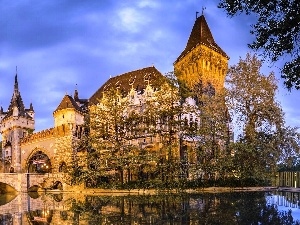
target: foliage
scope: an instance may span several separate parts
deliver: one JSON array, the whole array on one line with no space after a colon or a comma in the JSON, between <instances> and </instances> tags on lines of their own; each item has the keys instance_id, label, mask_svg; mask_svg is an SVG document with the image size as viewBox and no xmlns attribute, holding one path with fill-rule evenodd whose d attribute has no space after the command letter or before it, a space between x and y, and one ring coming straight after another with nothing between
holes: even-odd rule
<instances>
[{"instance_id":1,"label":"foliage","mask_svg":"<svg viewBox=\"0 0 300 225\"><path fill-rule=\"evenodd\" d=\"M201 122L197 131L197 135L199 139L197 143L199 148L198 152L199 156L201 165L200 166L201 170L203 170L205 174L212 176L223 176L225 171L226 163L229 154L228 147L230 141L231 135L230 126L229 128L230 118L227 108L225 104L225 99L224 92L220 90L220 91L213 94L208 93L198 94L197 98L199 101L198 112L197 116Z\"/></svg>"},{"instance_id":2,"label":"foliage","mask_svg":"<svg viewBox=\"0 0 300 225\"><path fill-rule=\"evenodd\" d=\"M123 96L116 90L109 90L105 91L102 98L98 100L98 104L90 107L90 111L86 118L85 126L88 131L88 135L83 135L76 148L83 152L84 157L78 157L81 153L77 151L75 163L69 173L75 179L71 180L74 184L84 182L89 186L93 187L130 189L135 188L159 188L166 189L173 188L180 189L189 187L188 176L196 180L200 173L204 173L211 178L216 179L216 175L226 176L226 171L231 169L224 153L228 144L230 133L228 129L229 116L225 104L224 92L216 94L211 88L190 90L178 81L174 73L169 73L159 89L154 90L148 86L140 96L136 96L135 92L131 90L127 96ZM88 166L84 166L83 158L85 159ZM138 99L139 104L134 103Z\"/></svg>"},{"instance_id":3,"label":"foliage","mask_svg":"<svg viewBox=\"0 0 300 225\"><path fill-rule=\"evenodd\" d=\"M277 0L271 1L241 0L237 1L227 0L220 0L219 7L225 9L228 15L231 16L244 12L248 15L252 13L256 15L258 19L255 25L252 26L251 34L255 35L255 41L249 45L250 48L256 50L263 49L263 55L269 58L273 62L277 62L280 58L284 58L286 62L281 70L282 76L285 80L285 84L288 89L294 87L299 90L300 86L300 76L299 78L300 70L300 29L299 25L300 17L300 4L298 0Z\"/></svg>"},{"instance_id":4,"label":"foliage","mask_svg":"<svg viewBox=\"0 0 300 225\"><path fill-rule=\"evenodd\" d=\"M226 89L220 88L216 91L209 83L204 86L200 82L190 89L179 83L174 73L168 73L167 81L155 90L148 85L142 93L138 93L132 89L125 97L117 90L106 90L97 105L91 106L89 116L86 120L88 135L83 135L78 144L75 163L72 167L71 176L75 177L73 183L79 182L85 182L88 187L95 187L125 189L139 188L174 189L180 190L187 188L203 187L207 185L255 185L268 183L270 173L276 173L278 162L288 162L299 150L299 135L295 128L285 127L283 115L281 108L275 97L277 88L276 80L273 73L267 76L260 73L261 62L254 56L248 54L245 60L241 59L239 63L229 69ZM240 134L236 143L232 143L232 136L230 124L233 120ZM81 153L86 157L78 157Z\"/></svg>"},{"instance_id":5,"label":"foliage","mask_svg":"<svg viewBox=\"0 0 300 225\"><path fill-rule=\"evenodd\" d=\"M259 132L272 133L274 128L279 129L283 123L283 114L279 104L276 100L275 97L277 89L277 83L274 74L270 73L267 77L259 72L262 64L255 55L251 56L248 52L246 59L242 59L235 65L229 68L227 79L227 98L228 106L232 114L236 124L245 135L246 139L254 138L258 131Z\"/></svg>"},{"instance_id":6,"label":"foliage","mask_svg":"<svg viewBox=\"0 0 300 225\"><path fill-rule=\"evenodd\" d=\"M276 99L277 84L273 72L266 76L260 73L261 61L254 55L247 54L246 59L240 59L239 63L231 67L228 72L227 83L227 100L228 106L234 120L235 128L239 133L237 142L231 145L231 148L234 153L233 165L239 177L246 178L265 179L271 173L276 172L278 161L285 161L291 156L295 155L299 150L299 135L295 128L284 127L284 117L280 106Z\"/></svg>"}]
</instances>

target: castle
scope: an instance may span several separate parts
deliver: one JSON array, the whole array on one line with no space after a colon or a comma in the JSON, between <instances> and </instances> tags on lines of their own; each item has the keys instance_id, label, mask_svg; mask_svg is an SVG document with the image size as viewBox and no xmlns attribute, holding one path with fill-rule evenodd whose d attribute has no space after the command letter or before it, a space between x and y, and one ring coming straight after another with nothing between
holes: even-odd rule
<instances>
[{"instance_id":1,"label":"castle","mask_svg":"<svg viewBox=\"0 0 300 225\"><path fill-rule=\"evenodd\" d=\"M63 172L70 161L74 152L73 144L75 140L79 139L82 133L84 121L84 116L87 109L98 104L99 99L103 97L104 91L111 89L117 89L127 96L131 96L131 101L132 105L137 105L141 104L147 93L154 93L161 84L161 79L165 78L154 66L141 69L122 74L111 78L104 84L88 99L80 99L77 89L73 96L65 95L60 103L53 113L54 121L54 127L38 132L34 132L35 126L35 113L32 103L27 109L24 105L18 85L17 73L15 77L13 94L7 112L1 107L0 113L0 132L2 136L2 147L1 166L0 171L6 173L29 173L33 172L42 173L58 173ZM229 58L223 50L217 45L207 24L204 15L202 15L196 19L186 46L174 63L174 70L177 77L180 82L185 84L188 88L192 88L199 83L204 87L212 87L216 92L223 88L228 65ZM154 141L143 137L142 144L146 145ZM188 114L186 120L192 120ZM139 140L135 143L140 143Z\"/></svg>"}]
</instances>

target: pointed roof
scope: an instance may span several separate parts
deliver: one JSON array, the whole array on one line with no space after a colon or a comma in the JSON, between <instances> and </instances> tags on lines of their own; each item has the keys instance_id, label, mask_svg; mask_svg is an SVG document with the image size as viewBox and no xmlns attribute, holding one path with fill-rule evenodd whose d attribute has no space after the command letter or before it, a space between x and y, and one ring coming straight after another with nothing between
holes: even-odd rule
<instances>
[{"instance_id":1,"label":"pointed roof","mask_svg":"<svg viewBox=\"0 0 300 225\"><path fill-rule=\"evenodd\" d=\"M15 76L14 90L13 93L10 103L10 104L6 113L6 114L5 118L9 117L13 115L13 108L16 107L18 108L18 116L28 117L27 116L29 115L26 112L26 111L21 95L18 87L18 83L17 74Z\"/></svg>"},{"instance_id":2,"label":"pointed roof","mask_svg":"<svg viewBox=\"0 0 300 225\"><path fill-rule=\"evenodd\" d=\"M146 87L148 83L148 81L150 85L155 88L160 86L163 82L162 81L166 78L153 66L149 67L125 73L111 78L103 85L90 97L89 102L91 104L95 104L97 103L99 98L102 98L102 93L106 90L108 90L112 88L114 89L118 89L122 92L121 93L125 95L129 93L132 87L133 88L137 91L143 91Z\"/></svg>"},{"instance_id":3,"label":"pointed roof","mask_svg":"<svg viewBox=\"0 0 300 225\"><path fill-rule=\"evenodd\" d=\"M32 102L31 104L30 102L30 109L29 107L28 111L34 111L33 106Z\"/></svg>"},{"instance_id":4,"label":"pointed roof","mask_svg":"<svg viewBox=\"0 0 300 225\"><path fill-rule=\"evenodd\" d=\"M190 51L198 45L201 44L205 45L210 48L214 50L224 56L228 58L229 58L227 55L215 42L209 27L203 14L201 16L197 18L195 22L189 38L186 46L184 50L180 55L175 62L177 62L178 61Z\"/></svg>"},{"instance_id":5,"label":"pointed roof","mask_svg":"<svg viewBox=\"0 0 300 225\"><path fill-rule=\"evenodd\" d=\"M70 95L65 95L59 105L54 112L55 113L57 111L64 109L74 109L80 112L82 112L82 110L75 101Z\"/></svg>"},{"instance_id":6,"label":"pointed roof","mask_svg":"<svg viewBox=\"0 0 300 225\"><path fill-rule=\"evenodd\" d=\"M86 105L88 103L88 99L83 99L79 98L79 94L77 89L75 89L74 94L74 98L73 98L75 102L79 103L80 104Z\"/></svg>"}]
</instances>

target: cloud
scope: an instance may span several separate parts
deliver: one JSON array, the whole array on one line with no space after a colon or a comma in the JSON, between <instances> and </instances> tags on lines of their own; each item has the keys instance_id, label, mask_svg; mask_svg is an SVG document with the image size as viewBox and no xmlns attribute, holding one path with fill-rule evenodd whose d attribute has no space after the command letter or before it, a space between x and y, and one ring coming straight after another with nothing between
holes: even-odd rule
<instances>
[{"instance_id":1,"label":"cloud","mask_svg":"<svg viewBox=\"0 0 300 225\"><path fill-rule=\"evenodd\" d=\"M141 31L146 24L151 20L140 11L132 7L125 7L127 8L119 9L121 10L117 13L117 17L113 24L115 28L121 31L136 33Z\"/></svg>"},{"instance_id":2,"label":"cloud","mask_svg":"<svg viewBox=\"0 0 300 225\"><path fill-rule=\"evenodd\" d=\"M142 0L137 2L139 3L137 4L139 8L149 8L156 9L160 7L160 2L153 0Z\"/></svg>"},{"instance_id":3,"label":"cloud","mask_svg":"<svg viewBox=\"0 0 300 225\"><path fill-rule=\"evenodd\" d=\"M52 113L66 93L73 94L76 84L81 98L89 98L110 76L114 76L137 69L149 66L153 64L163 73L173 70L173 62L185 47L195 20L195 11L201 12L203 4L196 0L182 1L137 0L127 1L91 0L87 1L77 0L66 0L54 1L50 0L36 1L17 1L3 0L0 6L0 103L6 111L12 94L15 70L18 65L19 85L26 108L32 102L36 112L36 122L37 130L53 126ZM218 44L230 57L230 64L236 63L240 56L244 56L248 50L247 45L253 38L249 33L252 17L243 16L228 18L222 10L217 8L217 0L205 2L206 9L204 13L215 39ZM292 98L296 99L297 95L293 93ZM288 101L284 96L281 101Z\"/></svg>"}]
</instances>

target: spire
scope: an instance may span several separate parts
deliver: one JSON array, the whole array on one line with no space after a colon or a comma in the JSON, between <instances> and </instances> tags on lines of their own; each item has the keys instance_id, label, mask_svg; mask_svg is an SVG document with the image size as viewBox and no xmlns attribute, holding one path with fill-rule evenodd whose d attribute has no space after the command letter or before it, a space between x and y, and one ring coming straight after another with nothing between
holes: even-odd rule
<instances>
[{"instance_id":1,"label":"spire","mask_svg":"<svg viewBox=\"0 0 300 225\"><path fill-rule=\"evenodd\" d=\"M23 116L25 116L26 112L25 111L25 107L19 90L18 85L17 73L17 69L16 67L16 72L14 85L14 89L10 104L8 108L7 115L5 116L9 116L13 115L13 108L16 107L17 107L18 111L18 115Z\"/></svg>"},{"instance_id":2,"label":"spire","mask_svg":"<svg viewBox=\"0 0 300 225\"><path fill-rule=\"evenodd\" d=\"M228 58L226 54L215 42L209 27L203 14L199 17L196 16L196 20L195 22L189 38L186 46L184 50L177 59L176 62L178 61L191 50L200 44L206 45L208 47L218 52L222 55Z\"/></svg>"},{"instance_id":3,"label":"spire","mask_svg":"<svg viewBox=\"0 0 300 225\"><path fill-rule=\"evenodd\" d=\"M17 65L16 68L16 73L15 78L14 89L15 91L18 90L18 86L17 73Z\"/></svg>"},{"instance_id":4,"label":"spire","mask_svg":"<svg viewBox=\"0 0 300 225\"><path fill-rule=\"evenodd\" d=\"M17 74L16 72L15 79L14 90L18 90L18 85Z\"/></svg>"}]
</instances>

